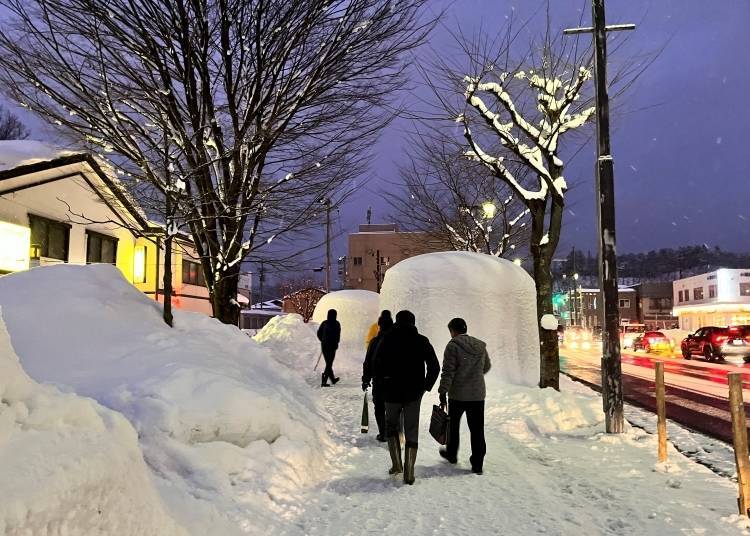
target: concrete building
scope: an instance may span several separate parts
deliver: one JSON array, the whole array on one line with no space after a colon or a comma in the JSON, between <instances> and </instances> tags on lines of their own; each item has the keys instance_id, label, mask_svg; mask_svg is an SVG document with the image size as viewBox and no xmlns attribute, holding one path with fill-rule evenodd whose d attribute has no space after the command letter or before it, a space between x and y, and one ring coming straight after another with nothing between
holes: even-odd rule
<instances>
[{"instance_id":1,"label":"concrete building","mask_svg":"<svg viewBox=\"0 0 750 536\"><path fill-rule=\"evenodd\" d=\"M359 289L379 292L386 271L392 266L404 259L421 254L441 250L433 244L426 233L399 231L397 224L364 224L359 226L359 232L349 234L348 241L348 253L346 259L346 271L344 275L345 289Z\"/></svg>"},{"instance_id":2,"label":"concrete building","mask_svg":"<svg viewBox=\"0 0 750 536\"><path fill-rule=\"evenodd\" d=\"M580 288L569 292L570 325L576 325L588 328L601 327L603 314L601 293L600 289ZM621 324L628 324L639 323L636 291L632 288L620 287L618 292L620 319Z\"/></svg>"},{"instance_id":3,"label":"concrete building","mask_svg":"<svg viewBox=\"0 0 750 536\"><path fill-rule=\"evenodd\" d=\"M750 324L750 268L746 269L720 269L709 273L677 280L673 284L673 313L679 320L680 329L692 331L705 326L723 326L743 324Z\"/></svg>"},{"instance_id":4,"label":"concrete building","mask_svg":"<svg viewBox=\"0 0 750 536\"><path fill-rule=\"evenodd\" d=\"M648 330L669 329L675 327L678 323L677 317L673 316L673 284L670 282L647 282L637 284L632 286L636 291L639 322L645 324Z\"/></svg>"}]
</instances>

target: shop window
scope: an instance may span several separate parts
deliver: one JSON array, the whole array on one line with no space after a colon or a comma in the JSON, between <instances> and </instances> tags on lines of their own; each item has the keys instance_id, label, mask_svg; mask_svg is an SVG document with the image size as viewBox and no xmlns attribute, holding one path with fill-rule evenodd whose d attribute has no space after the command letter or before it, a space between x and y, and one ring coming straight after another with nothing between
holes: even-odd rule
<instances>
[{"instance_id":1,"label":"shop window","mask_svg":"<svg viewBox=\"0 0 750 536\"><path fill-rule=\"evenodd\" d=\"M117 239L113 237L90 231L87 231L87 239L86 262L90 264L93 263L116 264Z\"/></svg>"},{"instance_id":2,"label":"shop window","mask_svg":"<svg viewBox=\"0 0 750 536\"><path fill-rule=\"evenodd\" d=\"M32 251L36 251L40 257L55 259L67 262L68 258L69 240L70 225L64 223L33 215L29 215L29 219L31 231L31 247Z\"/></svg>"},{"instance_id":3,"label":"shop window","mask_svg":"<svg viewBox=\"0 0 750 536\"><path fill-rule=\"evenodd\" d=\"M199 286L206 286L202 267L199 263L186 260L183 259L182 264L182 283Z\"/></svg>"}]
</instances>

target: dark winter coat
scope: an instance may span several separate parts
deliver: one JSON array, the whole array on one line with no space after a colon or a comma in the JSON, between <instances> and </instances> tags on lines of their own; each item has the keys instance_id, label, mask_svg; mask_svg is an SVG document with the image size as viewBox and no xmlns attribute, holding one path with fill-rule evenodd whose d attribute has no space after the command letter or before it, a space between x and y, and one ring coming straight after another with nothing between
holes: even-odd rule
<instances>
[{"instance_id":1,"label":"dark winter coat","mask_svg":"<svg viewBox=\"0 0 750 536\"><path fill-rule=\"evenodd\" d=\"M447 394L450 399L461 401L483 401L486 396L486 389L484 375L491 369L491 363L487 352L486 345L483 341L463 333L451 339L445 348L440 385L438 390L440 394Z\"/></svg>"},{"instance_id":2,"label":"dark winter coat","mask_svg":"<svg viewBox=\"0 0 750 536\"><path fill-rule=\"evenodd\" d=\"M337 350L340 341L341 329L340 323L334 319L328 319L322 322L317 332L317 336L321 344L322 350Z\"/></svg>"},{"instance_id":3,"label":"dark winter coat","mask_svg":"<svg viewBox=\"0 0 750 536\"><path fill-rule=\"evenodd\" d=\"M382 395L385 402L411 402L422 396L425 391L430 391L437 380L440 370L439 362L434 350L427 337L420 335L415 327L396 323L392 329L384 335L379 342L375 351L374 375L382 390Z\"/></svg>"},{"instance_id":4,"label":"dark winter coat","mask_svg":"<svg viewBox=\"0 0 750 536\"><path fill-rule=\"evenodd\" d=\"M370 340L363 365L362 384L369 384L372 382L374 387L376 382L374 382L375 378L375 354L379 343L386 332L390 331L390 328L384 331L381 327L377 335Z\"/></svg>"}]
</instances>

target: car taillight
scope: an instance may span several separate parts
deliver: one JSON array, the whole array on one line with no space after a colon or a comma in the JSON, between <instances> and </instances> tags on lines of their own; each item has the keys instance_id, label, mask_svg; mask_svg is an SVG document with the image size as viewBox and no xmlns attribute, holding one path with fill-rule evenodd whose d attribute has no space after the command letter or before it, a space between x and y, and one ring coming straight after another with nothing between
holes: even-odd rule
<instances>
[{"instance_id":1,"label":"car taillight","mask_svg":"<svg viewBox=\"0 0 750 536\"><path fill-rule=\"evenodd\" d=\"M746 342L750 343L750 335L747 335L745 338Z\"/></svg>"},{"instance_id":2,"label":"car taillight","mask_svg":"<svg viewBox=\"0 0 750 536\"><path fill-rule=\"evenodd\" d=\"M729 338L725 335L715 335L714 334L713 339L714 344L721 344L727 340Z\"/></svg>"},{"instance_id":3,"label":"car taillight","mask_svg":"<svg viewBox=\"0 0 750 536\"><path fill-rule=\"evenodd\" d=\"M653 344L658 341L658 339L650 337L646 339L649 344Z\"/></svg>"}]
</instances>

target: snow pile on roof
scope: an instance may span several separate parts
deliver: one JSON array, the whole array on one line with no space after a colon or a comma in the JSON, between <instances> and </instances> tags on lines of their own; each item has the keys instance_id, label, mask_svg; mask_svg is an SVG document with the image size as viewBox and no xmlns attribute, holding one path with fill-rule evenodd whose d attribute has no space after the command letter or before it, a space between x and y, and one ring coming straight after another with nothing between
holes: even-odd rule
<instances>
[{"instance_id":1,"label":"snow pile on roof","mask_svg":"<svg viewBox=\"0 0 750 536\"><path fill-rule=\"evenodd\" d=\"M286 314L272 318L253 338L256 342L269 349L275 358L291 368L304 371L306 373L313 369L315 356L320 352L320 346L316 334L317 324L305 324L300 314Z\"/></svg>"},{"instance_id":2,"label":"snow pile on roof","mask_svg":"<svg viewBox=\"0 0 750 536\"><path fill-rule=\"evenodd\" d=\"M44 161L53 160L65 156L76 154L81 151L71 151L41 141L25 140L9 140L7 141L0 141L0 171Z\"/></svg>"},{"instance_id":3,"label":"snow pile on roof","mask_svg":"<svg viewBox=\"0 0 750 536\"><path fill-rule=\"evenodd\" d=\"M364 355L365 347L365 339L370 326L377 321L379 314L379 297L377 293L365 290L343 290L325 294L317 304L312 318L313 322L322 323L327 317L328 309L336 309L338 314L337 320L341 323L341 349L345 351L361 351Z\"/></svg>"},{"instance_id":4,"label":"snow pile on roof","mask_svg":"<svg viewBox=\"0 0 750 536\"><path fill-rule=\"evenodd\" d=\"M227 326L202 314L175 311L175 328L170 329L161 321L159 305L127 283L116 268L106 265L77 266L58 265L0 277L0 303L6 312L6 323L23 366L34 379L60 385L123 413L137 430L145 458L157 476L161 492L176 516L196 534L237 532L237 526L270 528L280 521L272 516L275 498L284 497L301 485L315 481L325 468L324 450L329 442L325 429L325 416L300 376L271 358L269 353L233 326Z\"/></svg>"},{"instance_id":5,"label":"snow pile on roof","mask_svg":"<svg viewBox=\"0 0 750 536\"><path fill-rule=\"evenodd\" d=\"M64 394L54 387L36 384L23 370L14 351L3 321L0 315L0 483L0 534L88 534L92 533L169 535L185 533L165 511L138 447L138 438L132 426L119 414L102 407L94 401L71 394Z\"/></svg>"},{"instance_id":6,"label":"snow pile on roof","mask_svg":"<svg viewBox=\"0 0 750 536\"><path fill-rule=\"evenodd\" d=\"M381 308L391 310L395 315L399 310L407 309L415 313L418 330L429 338L440 358L450 336L446 325L453 317L460 317L466 319L469 334L485 340L493 365L489 377L508 383L531 386L536 385L539 379L539 343L537 327L535 287L532 278L521 268L509 261L488 255L470 252L446 252L425 254L401 261L387 271L381 293Z\"/></svg>"}]
</instances>

